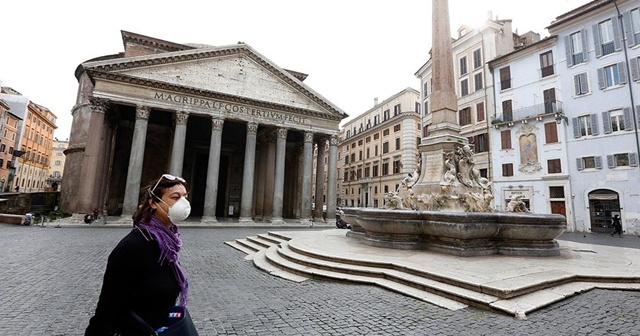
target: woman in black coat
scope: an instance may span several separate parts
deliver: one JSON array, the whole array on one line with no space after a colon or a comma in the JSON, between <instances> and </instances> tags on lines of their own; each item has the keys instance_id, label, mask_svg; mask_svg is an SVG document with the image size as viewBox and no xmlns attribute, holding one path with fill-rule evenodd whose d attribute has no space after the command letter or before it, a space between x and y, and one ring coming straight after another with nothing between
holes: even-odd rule
<instances>
[{"instance_id":1,"label":"woman in black coat","mask_svg":"<svg viewBox=\"0 0 640 336\"><path fill-rule=\"evenodd\" d=\"M166 174L144 190L143 200L133 217L134 229L120 241L111 253L108 259L101 292L95 313L91 319L84 336L122 336L149 335L148 327L142 325L132 317L134 312L155 330L166 325L169 309L175 305L178 297L181 305L186 305L188 286L186 275L177 257L182 244L178 228L174 224L186 219L190 212L185 179Z\"/></svg>"}]
</instances>

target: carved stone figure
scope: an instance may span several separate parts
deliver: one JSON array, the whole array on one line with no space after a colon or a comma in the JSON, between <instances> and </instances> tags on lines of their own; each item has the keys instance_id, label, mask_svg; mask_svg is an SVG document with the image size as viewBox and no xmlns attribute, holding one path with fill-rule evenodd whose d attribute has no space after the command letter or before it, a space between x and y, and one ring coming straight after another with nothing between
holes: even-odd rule
<instances>
[{"instance_id":1,"label":"carved stone figure","mask_svg":"<svg viewBox=\"0 0 640 336\"><path fill-rule=\"evenodd\" d=\"M385 208L388 209L403 209L403 201L401 197L399 196L399 192L397 191L391 191L384 196L385 202Z\"/></svg>"},{"instance_id":2,"label":"carved stone figure","mask_svg":"<svg viewBox=\"0 0 640 336\"><path fill-rule=\"evenodd\" d=\"M507 205L507 212L529 212L529 211L526 206L526 204L521 199L525 196L523 195L515 195Z\"/></svg>"}]
</instances>

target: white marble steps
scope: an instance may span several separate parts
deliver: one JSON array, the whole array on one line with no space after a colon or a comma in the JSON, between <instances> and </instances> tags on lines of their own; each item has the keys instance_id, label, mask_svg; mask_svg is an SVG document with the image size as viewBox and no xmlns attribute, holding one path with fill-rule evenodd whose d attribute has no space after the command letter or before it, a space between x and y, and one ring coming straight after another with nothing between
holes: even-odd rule
<instances>
[{"instance_id":1,"label":"white marble steps","mask_svg":"<svg viewBox=\"0 0 640 336\"><path fill-rule=\"evenodd\" d=\"M259 251L289 240L289 238L279 234L270 232L266 234L259 234L254 237L247 237L243 239L237 239L234 241L224 243L228 245L239 250L248 254L250 253L254 253Z\"/></svg>"}]
</instances>

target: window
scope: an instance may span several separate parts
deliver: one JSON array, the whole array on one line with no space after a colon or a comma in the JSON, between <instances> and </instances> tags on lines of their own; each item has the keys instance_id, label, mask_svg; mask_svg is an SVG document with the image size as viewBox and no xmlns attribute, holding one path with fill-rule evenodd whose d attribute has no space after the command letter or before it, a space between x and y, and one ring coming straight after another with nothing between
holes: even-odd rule
<instances>
[{"instance_id":1,"label":"window","mask_svg":"<svg viewBox=\"0 0 640 336\"><path fill-rule=\"evenodd\" d=\"M396 138L395 141L395 148L396 150L400 150L401 146L400 138Z\"/></svg>"},{"instance_id":2,"label":"window","mask_svg":"<svg viewBox=\"0 0 640 336\"><path fill-rule=\"evenodd\" d=\"M401 169L401 164L400 159L395 159L393 163L393 173L395 174L399 174Z\"/></svg>"},{"instance_id":3,"label":"window","mask_svg":"<svg viewBox=\"0 0 640 336\"><path fill-rule=\"evenodd\" d=\"M576 96L582 95L588 93L589 91L587 76L587 73L582 73L574 76L574 88L575 88L574 92Z\"/></svg>"},{"instance_id":4,"label":"window","mask_svg":"<svg viewBox=\"0 0 640 336\"><path fill-rule=\"evenodd\" d=\"M370 143L371 142L371 138L369 135L367 138L366 136L365 143Z\"/></svg>"},{"instance_id":5,"label":"window","mask_svg":"<svg viewBox=\"0 0 640 336\"><path fill-rule=\"evenodd\" d=\"M368 166L364 168L364 177L366 178L370 177L370 166L369 168Z\"/></svg>"},{"instance_id":6,"label":"window","mask_svg":"<svg viewBox=\"0 0 640 336\"><path fill-rule=\"evenodd\" d=\"M508 177L509 176L513 176L513 164L511 163L507 163L509 164L502 164L502 176Z\"/></svg>"},{"instance_id":7,"label":"window","mask_svg":"<svg viewBox=\"0 0 640 336\"><path fill-rule=\"evenodd\" d=\"M600 156L588 156L590 157L585 157L577 158L577 169L580 171L586 169L601 169L602 167L602 160Z\"/></svg>"},{"instance_id":8,"label":"window","mask_svg":"<svg viewBox=\"0 0 640 336\"><path fill-rule=\"evenodd\" d=\"M474 81L475 91L479 91L479 90L483 89L483 81L482 72L481 72L474 75Z\"/></svg>"},{"instance_id":9,"label":"window","mask_svg":"<svg viewBox=\"0 0 640 336\"><path fill-rule=\"evenodd\" d=\"M377 163L373 166L373 177L377 177L379 172L379 167Z\"/></svg>"},{"instance_id":10,"label":"window","mask_svg":"<svg viewBox=\"0 0 640 336\"><path fill-rule=\"evenodd\" d=\"M390 131L388 130L390 129L386 129L384 130L383 131L383 136L388 136Z\"/></svg>"},{"instance_id":11,"label":"window","mask_svg":"<svg viewBox=\"0 0 640 336\"><path fill-rule=\"evenodd\" d=\"M428 84L426 81L423 85L423 94L425 97L428 96Z\"/></svg>"},{"instance_id":12,"label":"window","mask_svg":"<svg viewBox=\"0 0 640 336\"><path fill-rule=\"evenodd\" d=\"M462 127L463 126L471 124L471 112L470 107L467 107L459 111L459 123Z\"/></svg>"},{"instance_id":13,"label":"window","mask_svg":"<svg viewBox=\"0 0 640 336\"><path fill-rule=\"evenodd\" d=\"M623 110L606 111L602 113L604 132L605 134L609 134L613 132L617 132L622 131L626 129L625 125L632 125L631 108L626 108Z\"/></svg>"},{"instance_id":14,"label":"window","mask_svg":"<svg viewBox=\"0 0 640 336\"><path fill-rule=\"evenodd\" d=\"M511 130L504 130L502 131L501 132L501 149L510 149L512 148L511 135Z\"/></svg>"},{"instance_id":15,"label":"window","mask_svg":"<svg viewBox=\"0 0 640 336\"><path fill-rule=\"evenodd\" d=\"M548 171L549 174L560 173L561 173L561 160L559 159L552 159L547 161Z\"/></svg>"},{"instance_id":16,"label":"window","mask_svg":"<svg viewBox=\"0 0 640 336\"><path fill-rule=\"evenodd\" d=\"M378 140L379 138L379 133L375 133L373 136L373 140Z\"/></svg>"},{"instance_id":17,"label":"window","mask_svg":"<svg viewBox=\"0 0 640 336\"><path fill-rule=\"evenodd\" d=\"M619 27L617 24L613 24L614 21L618 22L617 18L614 18L603 21L593 27L594 33L594 41L596 52L597 57L599 57L610 54L619 49L619 41L620 36Z\"/></svg>"},{"instance_id":18,"label":"window","mask_svg":"<svg viewBox=\"0 0 640 336\"><path fill-rule=\"evenodd\" d=\"M557 111L555 89L556 88L552 88L543 91L543 98L545 110L545 113L553 113L557 112Z\"/></svg>"},{"instance_id":19,"label":"window","mask_svg":"<svg viewBox=\"0 0 640 336\"><path fill-rule=\"evenodd\" d=\"M500 74L501 90L505 90L506 89L511 88L511 82L510 67L508 66L501 69L500 70Z\"/></svg>"},{"instance_id":20,"label":"window","mask_svg":"<svg viewBox=\"0 0 640 336\"><path fill-rule=\"evenodd\" d=\"M382 153L384 154L388 153L389 149L389 144L388 142L384 142L383 145L383 149Z\"/></svg>"},{"instance_id":21,"label":"window","mask_svg":"<svg viewBox=\"0 0 640 336\"><path fill-rule=\"evenodd\" d=\"M600 90L610 87L627 83L626 82L626 73L624 63L618 63L597 69L599 86Z\"/></svg>"},{"instance_id":22,"label":"window","mask_svg":"<svg viewBox=\"0 0 640 336\"><path fill-rule=\"evenodd\" d=\"M474 150L474 153L479 153L488 151L488 137L486 133L482 133L468 138L469 143L472 145L472 149Z\"/></svg>"},{"instance_id":23,"label":"window","mask_svg":"<svg viewBox=\"0 0 640 336\"><path fill-rule=\"evenodd\" d=\"M427 115L429 113L428 106L428 101L425 101L424 104L424 115Z\"/></svg>"},{"instance_id":24,"label":"window","mask_svg":"<svg viewBox=\"0 0 640 336\"><path fill-rule=\"evenodd\" d=\"M556 143L558 142L557 123L555 122L544 123L545 133L545 143L547 144L552 143Z\"/></svg>"},{"instance_id":25,"label":"window","mask_svg":"<svg viewBox=\"0 0 640 336\"><path fill-rule=\"evenodd\" d=\"M357 179L361 179L362 177L362 168L359 167L357 170L356 177L357 175Z\"/></svg>"},{"instance_id":26,"label":"window","mask_svg":"<svg viewBox=\"0 0 640 336\"><path fill-rule=\"evenodd\" d=\"M401 128L401 125L399 124L395 125L394 126L394 132L399 132Z\"/></svg>"},{"instance_id":27,"label":"window","mask_svg":"<svg viewBox=\"0 0 640 336\"><path fill-rule=\"evenodd\" d=\"M363 153L361 149L359 152L359 153L358 157L360 161L363 160Z\"/></svg>"},{"instance_id":28,"label":"window","mask_svg":"<svg viewBox=\"0 0 640 336\"><path fill-rule=\"evenodd\" d=\"M358 142L358 146L362 146L363 145L363 141L361 138Z\"/></svg>"},{"instance_id":29,"label":"window","mask_svg":"<svg viewBox=\"0 0 640 336\"><path fill-rule=\"evenodd\" d=\"M578 138L582 136L593 135L597 135L597 118L595 114L591 115L586 115L575 118L573 118L574 137Z\"/></svg>"},{"instance_id":30,"label":"window","mask_svg":"<svg viewBox=\"0 0 640 336\"><path fill-rule=\"evenodd\" d=\"M5 144L1 144L0 147L0 152L4 153L6 148L6 145Z\"/></svg>"},{"instance_id":31,"label":"window","mask_svg":"<svg viewBox=\"0 0 640 336\"><path fill-rule=\"evenodd\" d=\"M462 79L460 83L460 94L461 96L465 96L469 94L468 83L468 79Z\"/></svg>"},{"instance_id":32,"label":"window","mask_svg":"<svg viewBox=\"0 0 640 336\"><path fill-rule=\"evenodd\" d=\"M564 187L560 186L553 186L549 187L549 198L556 199L561 199L565 198Z\"/></svg>"},{"instance_id":33,"label":"window","mask_svg":"<svg viewBox=\"0 0 640 336\"><path fill-rule=\"evenodd\" d=\"M351 145L351 147L352 149L356 147L356 143L354 141Z\"/></svg>"},{"instance_id":34,"label":"window","mask_svg":"<svg viewBox=\"0 0 640 336\"><path fill-rule=\"evenodd\" d=\"M369 159L370 157L370 148L366 148L366 159Z\"/></svg>"},{"instance_id":35,"label":"window","mask_svg":"<svg viewBox=\"0 0 640 336\"><path fill-rule=\"evenodd\" d=\"M459 60L460 66L460 76L466 75L468 73L467 64L467 60L466 56L464 56Z\"/></svg>"},{"instance_id":36,"label":"window","mask_svg":"<svg viewBox=\"0 0 640 336\"><path fill-rule=\"evenodd\" d=\"M513 121L512 108L512 101L510 100L506 100L502 102L503 121Z\"/></svg>"},{"instance_id":37,"label":"window","mask_svg":"<svg viewBox=\"0 0 640 336\"><path fill-rule=\"evenodd\" d=\"M637 153L620 153L622 154L607 155L607 159L608 167L612 168L624 166L630 166L634 167L638 166L638 158Z\"/></svg>"},{"instance_id":38,"label":"window","mask_svg":"<svg viewBox=\"0 0 640 336\"><path fill-rule=\"evenodd\" d=\"M640 8L636 8L627 13L623 16L625 27L632 28L627 30L627 43L631 46L635 45L640 44Z\"/></svg>"},{"instance_id":39,"label":"window","mask_svg":"<svg viewBox=\"0 0 640 336\"><path fill-rule=\"evenodd\" d=\"M401 113L401 104L398 104L394 106L394 116L395 116Z\"/></svg>"},{"instance_id":40,"label":"window","mask_svg":"<svg viewBox=\"0 0 640 336\"><path fill-rule=\"evenodd\" d=\"M389 164L388 162L384 162L382 165L382 176L385 176L389 174Z\"/></svg>"},{"instance_id":41,"label":"window","mask_svg":"<svg viewBox=\"0 0 640 336\"><path fill-rule=\"evenodd\" d=\"M567 58L566 62L568 67L585 62L587 59L587 52L584 47L586 44L586 30L582 30L565 37L565 50L567 54Z\"/></svg>"},{"instance_id":42,"label":"window","mask_svg":"<svg viewBox=\"0 0 640 336\"><path fill-rule=\"evenodd\" d=\"M554 74L553 62L553 58L552 51L549 51L542 54L540 54L540 59L541 75L542 77L546 77Z\"/></svg>"},{"instance_id":43,"label":"window","mask_svg":"<svg viewBox=\"0 0 640 336\"><path fill-rule=\"evenodd\" d=\"M477 120L478 122L486 120L485 119L484 103L483 102L479 102L481 103L476 104L476 110Z\"/></svg>"},{"instance_id":44,"label":"window","mask_svg":"<svg viewBox=\"0 0 640 336\"><path fill-rule=\"evenodd\" d=\"M378 156L378 145L376 145L374 146L374 150L375 154L373 155Z\"/></svg>"},{"instance_id":45,"label":"window","mask_svg":"<svg viewBox=\"0 0 640 336\"><path fill-rule=\"evenodd\" d=\"M356 161L355 158L355 153L352 153L351 156L351 162L355 162Z\"/></svg>"},{"instance_id":46,"label":"window","mask_svg":"<svg viewBox=\"0 0 640 336\"><path fill-rule=\"evenodd\" d=\"M481 67L482 66L482 62L481 49L475 49L473 53L473 57L474 69L477 69Z\"/></svg>"},{"instance_id":47,"label":"window","mask_svg":"<svg viewBox=\"0 0 640 336\"><path fill-rule=\"evenodd\" d=\"M415 111L413 111L417 114L420 114L421 113L420 108L421 108L421 104L419 102L415 102Z\"/></svg>"},{"instance_id":48,"label":"window","mask_svg":"<svg viewBox=\"0 0 640 336\"><path fill-rule=\"evenodd\" d=\"M384 192L387 193L388 193L389 190L388 185L385 185L384 188Z\"/></svg>"},{"instance_id":49,"label":"window","mask_svg":"<svg viewBox=\"0 0 640 336\"><path fill-rule=\"evenodd\" d=\"M383 113L383 120L386 120L390 118L390 110L385 110Z\"/></svg>"},{"instance_id":50,"label":"window","mask_svg":"<svg viewBox=\"0 0 640 336\"><path fill-rule=\"evenodd\" d=\"M61 161L60 160L56 160L55 163L56 166L60 166L61 165Z\"/></svg>"}]
</instances>

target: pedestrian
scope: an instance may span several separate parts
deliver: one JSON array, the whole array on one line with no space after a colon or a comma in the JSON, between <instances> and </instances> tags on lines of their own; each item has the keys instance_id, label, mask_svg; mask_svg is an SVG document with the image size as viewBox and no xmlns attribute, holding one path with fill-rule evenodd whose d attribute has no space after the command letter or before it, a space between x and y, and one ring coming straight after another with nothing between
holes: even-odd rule
<instances>
[{"instance_id":1,"label":"pedestrian","mask_svg":"<svg viewBox=\"0 0 640 336\"><path fill-rule=\"evenodd\" d=\"M620 238L621 237L622 231L622 225L620 220L619 215L616 214L611 220L612 224L613 224L614 230L611 234L612 238L617 232Z\"/></svg>"},{"instance_id":2,"label":"pedestrian","mask_svg":"<svg viewBox=\"0 0 640 336\"><path fill-rule=\"evenodd\" d=\"M182 246L182 240L176 224L187 218L191 210L187 195L186 183L183 178L164 174L155 183L143 188L143 200L133 216L133 229L123 238L109 255L101 291L95 312L85 332L85 336L138 335L149 335L149 326L155 330L166 326L170 310L175 306L178 296L180 306L184 307L187 303L188 285L186 274L179 261L178 253ZM148 325L141 323L140 318Z\"/></svg>"}]
</instances>

